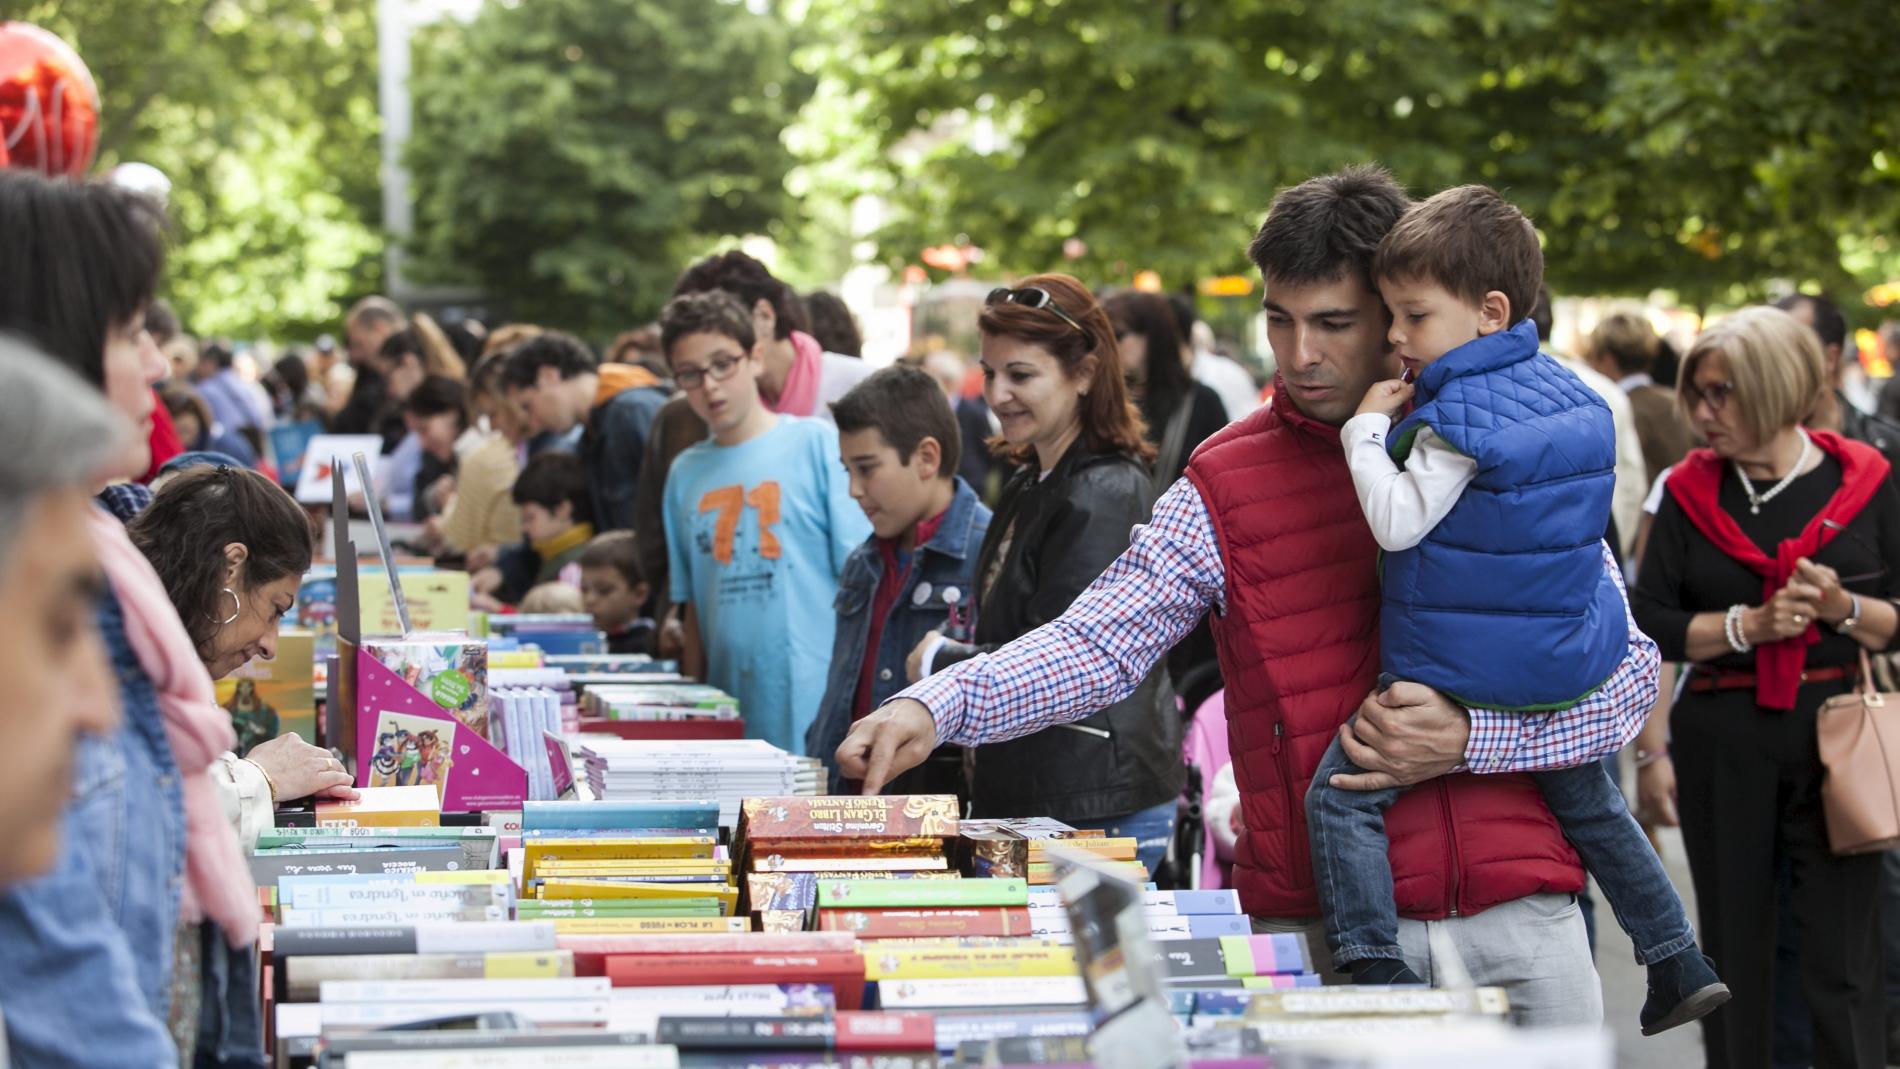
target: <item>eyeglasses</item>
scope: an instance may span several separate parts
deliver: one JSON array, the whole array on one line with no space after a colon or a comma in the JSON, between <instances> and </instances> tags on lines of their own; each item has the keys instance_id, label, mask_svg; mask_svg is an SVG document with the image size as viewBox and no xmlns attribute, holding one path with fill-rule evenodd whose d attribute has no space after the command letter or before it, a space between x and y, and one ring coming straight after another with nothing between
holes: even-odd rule
<instances>
[{"instance_id":1,"label":"eyeglasses","mask_svg":"<svg viewBox=\"0 0 1900 1069\"><path fill-rule=\"evenodd\" d=\"M1832 519L1825 519L1821 522L1823 528L1832 530L1848 538L1856 546L1872 555L1875 560L1880 562L1879 568L1872 572L1848 576L1839 576L1839 582L1843 586L1853 583L1871 581L1888 576L1890 570L1881 551L1864 536L1859 534L1842 524Z\"/></svg>"},{"instance_id":2,"label":"eyeglasses","mask_svg":"<svg viewBox=\"0 0 1900 1069\"><path fill-rule=\"evenodd\" d=\"M1026 287L1017 289L998 287L990 292L984 301L986 306L1009 303L1036 309L1048 310L1082 334L1089 347L1094 348L1093 334L1081 325L1077 319L1058 305L1048 291L1039 287Z\"/></svg>"},{"instance_id":3,"label":"eyeglasses","mask_svg":"<svg viewBox=\"0 0 1900 1069\"><path fill-rule=\"evenodd\" d=\"M1691 412L1706 400L1711 412L1718 414L1722 413L1735 389L1733 382L1714 382L1705 387L1698 387L1691 383L1685 384L1685 391L1690 403L1689 407Z\"/></svg>"},{"instance_id":4,"label":"eyeglasses","mask_svg":"<svg viewBox=\"0 0 1900 1069\"><path fill-rule=\"evenodd\" d=\"M714 381L725 381L731 378L743 361L743 357L722 356L712 360L708 368L702 369L694 368L678 371L674 374L675 381L682 390L690 391L700 388L709 376Z\"/></svg>"}]
</instances>

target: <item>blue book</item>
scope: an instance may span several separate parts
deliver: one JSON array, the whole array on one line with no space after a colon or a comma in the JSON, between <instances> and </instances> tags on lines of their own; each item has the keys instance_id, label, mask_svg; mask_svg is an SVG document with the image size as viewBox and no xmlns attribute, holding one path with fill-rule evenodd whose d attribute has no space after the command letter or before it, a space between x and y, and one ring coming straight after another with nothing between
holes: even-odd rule
<instances>
[{"instance_id":1,"label":"blue book","mask_svg":"<svg viewBox=\"0 0 1900 1069\"><path fill-rule=\"evenodd\" d=\"M938 1011L936 1015L936 1043L940 1053L954 1053L963 1042L984 1041L1016 1037L1042 1037L1087 1036L1093 1027L1089 1013L1082 1010L1014 1013L980 1010L972 1012Z\"/></svg>"},{"instance_id":2,"label":"blue book","mask_svg":"<svg viewBox=\"0 0 1900 1069\"><path fill-rule=\"evenodd\" d=\"M716 835L718 831L719 806L717 801L611 802L530 801L523 804L522 826L525 833L536 830L596 830L622 833L636 831L642 834L674 834L679 833Z\"/></svg>"},{"instance_id":3,"label":"blue book","mask_svg":"<svg viewBox=\"0 0 1900 1069\"><path fill-rule=\"evenodd\" d=\"M320 421L308 420L303 422L274 424L267 433L279 475L279 482L286 490L294 490L304 462L304 455L311 441L324 430Z\"/></svg>"},{"instance_id":4,"label":"blue book","mask_svg":"<svg viewBox=\"0 0 1900 1069\"><path fill-rule=\"evenodd\" d=\"M1248 916L1235 914L1198 914L1185 916L1190 926L1191 937L1197 939L1218 938L1224 936L1245 936L1251 934L1251 926Z\"/></svg>"}]
</instances>

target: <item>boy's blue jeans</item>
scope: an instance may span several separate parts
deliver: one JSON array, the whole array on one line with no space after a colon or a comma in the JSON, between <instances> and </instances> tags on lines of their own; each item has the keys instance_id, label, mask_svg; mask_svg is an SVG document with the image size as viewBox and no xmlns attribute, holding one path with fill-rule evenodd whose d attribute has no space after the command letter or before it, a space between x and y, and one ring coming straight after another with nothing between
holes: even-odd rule
<instances>
[{"instance_id":1,"label":"boy's blue jeans","mask_svg":"<svg viewBox=\"0 0 1900 1069\"><path fill-rule=\"evenodd\" d=\"M1402 959L1384 819L1385 811L1399 798L1402 788L1361 791L1333 788L1328 781L1332 775L1359 773L1335 737L1314 776L1305 803L1315 878L1328 940L1337 968L1369 958ZM1694 945L1694 936L1683 907L1656 854L1599 761L1586 765L1532 774L1550 810L1598 884L1618 921L1632 941L1638 964L1651 965Z\"/></svg>"}]
</instances>

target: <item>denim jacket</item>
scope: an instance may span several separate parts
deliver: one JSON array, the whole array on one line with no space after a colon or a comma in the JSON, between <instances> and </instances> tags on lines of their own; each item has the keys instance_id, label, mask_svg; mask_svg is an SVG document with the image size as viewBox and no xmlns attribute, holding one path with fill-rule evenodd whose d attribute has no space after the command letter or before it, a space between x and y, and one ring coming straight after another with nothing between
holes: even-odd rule
<instances>
[{"instance_id":1,"label":"denim jacket","mask_svg":"<svg viewBox=\"0 0 1900 1069\"><path fill-rule=\"evenodd\" d=\"M178 1058L165 1023L172 998L174 937L179 921L185 857L185 826L180 782L153 688L126 639L124 615L117 598L102 596L97 616L118 682L124 719L112 735L81 741L75 766L74 795L64 811L59 859L53 872L0 894L0 1013L4 1011L13 1066L17 1069L38 1066L175 1066Z\"/></svg>"},{"instance_id":2,"label":"denim jacket","mask_svg":"<svg viewBox=\"0 0 1900 1069\"><path fill-rule=\"evenodd\" d=\"M935 536L919 550L884 628L878 650L869 655L865 649L872 606L882 573L882 559L875 534L854 550L845 564L835 602L837 624L826 690L806 741L807 754L821 758L832 778L832 790L841 789L834 754L848 732L864 656L875 655L877 667L872 684L871 705L873 709L909 685L905 673L906 658L928 631L944 629L952 601L973 613L976 558L992 516L969 485L959 476L954 497Z\"/></svg>"}]
</instances>

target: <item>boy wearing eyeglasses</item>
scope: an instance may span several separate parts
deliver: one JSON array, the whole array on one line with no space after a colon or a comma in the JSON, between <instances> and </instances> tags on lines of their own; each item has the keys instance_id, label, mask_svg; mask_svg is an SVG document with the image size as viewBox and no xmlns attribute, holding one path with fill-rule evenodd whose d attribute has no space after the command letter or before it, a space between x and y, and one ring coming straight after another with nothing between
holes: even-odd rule
<instances>
[{"instance_id":1,"label":"boy wearing eyeglasses","mask_svg":"<svg viewBox=\"0 0 1900 1069\"><path fill-rule=\"evenodd\" d=\"M671 601L685 607L683 669L737 697L749 736L799 754L824 691L834 632L833 605L846 558L871 531L838 465L838 432L828 422L776 414L763 403L759 385L764 363L750 317L736 299L720 290L683 295L669 302L661 316L662 348L676 382L711 435L678 455L667 477L663 498Z\"/></svg>"},{"instance_id":2,"label":"boy wearing eyeglasses","mask_svg":"<svg viewBox=\"0 0 1900 1069\"><path fill-rule=\"evenodd\" d=\"M1543 259L1535 230L1521 212L1485 186L1449 189L1412 207L1383 239L1371 266L1390 316L1388 339L1405 370L1401 379L1375 383L1341 433L1355 489L1382 557L1381 690L1394 679L1426 684L1471 707L1560 716L1612 677L1629 646L1623 597L1602 565L1601 533L1607 528L1614 475L1614 426L1605 402L1540 349L1530 311L1541 283ZM1605 771L1595 762L1533 775L1548 806L1603 890L1649 973L1649 994L1640 1016L1646 1036L1696 1020L1727 1001L1730 995L1698 948L1686 915L1656 855ZM1329 780L1363 771L1350 758L1349 724L1324 756L1305 800L1317 887L1336 964L1362 983L1418 983L1402 957L1383 816L1399 789L1351 790Z\"/></svg>"}]
</instances>

